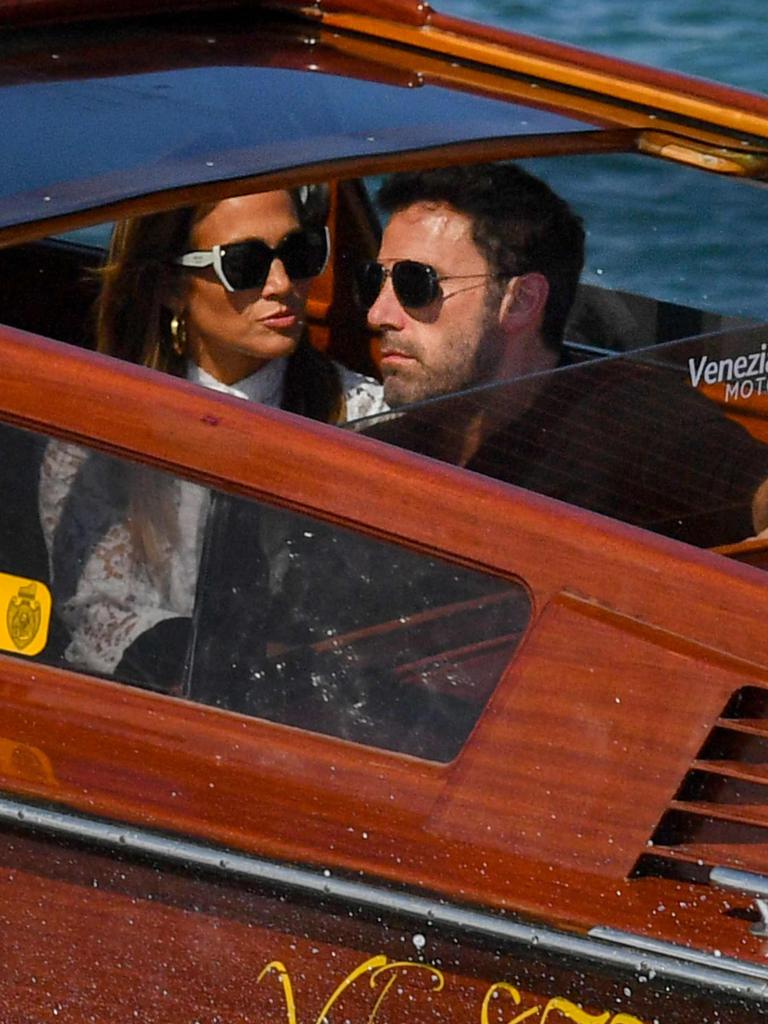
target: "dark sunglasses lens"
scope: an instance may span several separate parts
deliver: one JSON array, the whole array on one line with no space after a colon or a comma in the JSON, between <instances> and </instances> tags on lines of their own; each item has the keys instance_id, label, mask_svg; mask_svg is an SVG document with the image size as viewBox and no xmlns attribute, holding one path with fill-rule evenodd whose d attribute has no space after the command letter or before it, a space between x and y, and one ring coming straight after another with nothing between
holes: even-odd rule
<instances>
[{"instance_id":1,"label":"dark sunglasses lens","mask_svg":"<svg viewBox=\"0 0 768 1024\"><path fill-rule=\"evenodd\" d=\"M275 251L275 256L281 259L288 275L293 280L298 280L310 278L320 274L324 268L328 257L327 235L325 231L305 230L307 231L295 232L286 237Z\"/></svg>"},{"instance_id":2,"label":"dark sunglasses lens","mask_svg":"<svg viewBox=\"0 0 768 1024\"><path fill-rule=\"evenodd\" d=\"M434 301L439 293L439 279L434 269L428 265L414 261L405 260L395 263L392 269L392 282L395 293L402 306L416 309L425 307Z\"/></svg>"},{"instance_id":3,"label":"dark sunglasses lens","mask_svg":"<svg viewBox=\"0 0 768 1024\"><path fill-rule=\"evenodd\" d=\"M266 281L274 255L271 249L265 242L258 240L251 240L222 247L221 254L222 269L229 283L234 290L243 290L262 287Z\"/></svg>"},{"instance_id":4,"label":"dark sunglasses lens","mask_svg":"<svg viewBox=\"0 0 768 1024\"><path fill-rule=\"evenodd\" d=\"M298 280L313 277L322 272L328 257L327 234L323 231L297 231L287 236L275 250L261 240L250 240L222 247L221 254L222 269L233 290L243 290L263 287L268 277L272 262L276 258L280 259L290 280Z\"/></svg>"},{"instance_id":5,"label":"dark sunglasses lens","mask_svg":"<svg viewBox=\"0 0 768 1024\"><path fill-rule=\"evenodd\" d=\"M370 309L376 301L381 291L384 281L384 268L375 261L367 261L357 268L357 283L360 302L365 309Z\"/></svg>"}]
</instances>

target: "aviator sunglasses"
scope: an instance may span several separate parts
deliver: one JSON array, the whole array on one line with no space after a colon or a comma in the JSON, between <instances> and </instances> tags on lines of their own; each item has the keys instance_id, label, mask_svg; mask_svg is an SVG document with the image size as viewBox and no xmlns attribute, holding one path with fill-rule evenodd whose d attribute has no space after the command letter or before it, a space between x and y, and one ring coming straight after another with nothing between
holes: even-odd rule
<instances>
[{"instance_id":1,"label":"aviator sunglasses","mask_svg":"<svg viewBox=\"0 0 768 1024\"><path fill-rule=\"evenodd\" d=\"M177 265L201 269L212 266L217 277L227 291L232 292L263 287L268 277L273 261L279 258L290 280L301 280L317 276L326 268L329 252L329 236L327 227L323 229L305 229L291 232L274 249L261 239L253 239L229 244L215 245L209 250L189 252L174 260Z\"/></svg>"},{"instance_id":2,"label":"aviator sunglasses","mask_svg":"<svg viewBox=\"0 0 768 1024\"><path fill-rule=\"evenodd\" d=\"M433 266L416 261L408 260L398 260L389 268L376 261L366 261L357 268L357 281L359 297L365 309L370 309L376 301L384 285L386 278L390 277L395 295L402 306L412 309L420 309L428 306L442 295L441 282L449 280L463 280L489 278L498 278L505 275L492 274L448 275L440 276Z\"/></svg>"}]
</instances>

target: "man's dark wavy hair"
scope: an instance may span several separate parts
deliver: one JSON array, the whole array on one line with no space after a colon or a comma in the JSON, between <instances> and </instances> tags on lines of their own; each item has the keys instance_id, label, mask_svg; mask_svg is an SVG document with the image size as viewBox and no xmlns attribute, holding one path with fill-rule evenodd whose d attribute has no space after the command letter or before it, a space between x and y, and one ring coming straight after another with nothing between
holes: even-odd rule
<instances>
[{"instance_id":1,"label":"man's dark wavy hair","mask_svg":"<svg viewBox=\"0 0 768 1024\"><path fill-rule=\"evenodd\" d=\"M549 295L542 325L543 341L554 350L561 349L566 322L573 303L584 259L584 230L581 218L544 182L515 165L507 163L448 167L422 171L397 173L386 180L378 192L378 202L385 213L392 214L419 202L446 204L471 218L473 240L487 260L492 271L506 277L532 272L542 273L549 282Z\"/></svg>"}]
</instances>

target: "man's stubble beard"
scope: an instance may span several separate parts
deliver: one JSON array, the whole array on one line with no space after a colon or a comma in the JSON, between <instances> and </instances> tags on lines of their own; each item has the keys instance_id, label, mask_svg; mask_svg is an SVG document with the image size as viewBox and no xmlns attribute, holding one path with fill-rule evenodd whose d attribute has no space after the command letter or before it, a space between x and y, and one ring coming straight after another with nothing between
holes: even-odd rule
<instances>
[{"instance_id":1,"label":"man's stubble beard","mask_svg":"<svg viewBox=\"0 0 768 1024\"><path fill-rule=\"evenodd\" d=\"M458 392L493 380L502 357L504 340L497 320L498 296L489 296L484 306L482 320L474 334L480 340L474 343L461 338L445 342L450 348L450 358L443 360L439 366L426 366L420 358L411 372L407 369L395 368L385 373L383 388L384 398L388 405L395 407ZM403 348L401 341L395 347Z\"/></svg>"}]
</instances>

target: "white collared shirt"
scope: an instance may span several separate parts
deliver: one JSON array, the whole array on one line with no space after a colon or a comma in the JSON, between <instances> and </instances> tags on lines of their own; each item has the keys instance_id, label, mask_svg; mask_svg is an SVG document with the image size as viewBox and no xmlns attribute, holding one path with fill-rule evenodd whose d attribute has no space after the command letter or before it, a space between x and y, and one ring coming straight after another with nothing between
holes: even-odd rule
<instances>
[{"instance_id":1,"label":"white collared shirt","mask_svg":"<svg viewBox=\"0 0 768 1024\"><path fill-rule=\"evenodd\" d=\"M204 387L240 398L273 407L279 407L283 399L284 383L288 357L280 357L269 361L252 374L230 385L223 383L193 362L188 362L186 374L187 379Z\"/></svg>"},{"instance_id":2,"label":"white collared shirt","mask_svg":"<svg viewBox=\"0 0 768 1024\"><path fill-rule=\"evenodd\" d=\"M254 373L230 385L225 384L194 363L188 362L186 374L187 379L204 387L247 400L278 408L282 404L288 357L281 357L269 361ZM350 421L388 411L388 407L384 401L382 385L374 379L355 372L337 363L333 363L339 375L345 406L345 420Z\"/></svg>"}]
</instances>

